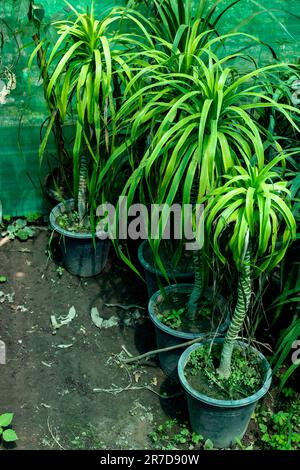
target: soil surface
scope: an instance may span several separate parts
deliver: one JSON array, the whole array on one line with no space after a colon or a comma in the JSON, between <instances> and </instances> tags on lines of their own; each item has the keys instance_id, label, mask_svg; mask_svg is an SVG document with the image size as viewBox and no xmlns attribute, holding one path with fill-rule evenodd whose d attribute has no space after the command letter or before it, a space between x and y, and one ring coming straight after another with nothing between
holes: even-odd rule
<instances>
[{"instance_id":1,"label":"soil surface","mask_svg":"<svg viewBox=\"0 0 300 470\"><path fill-rule=\"evenodd\" d=\"M156 426L170 417L186 416L184 397L169 399L161 398L158 394L173 394L177 392L168 381L154 360L139 365L121 366L118 360L121 356L127 357L123 347L132 354L136 355L155 348L154 331L147 314L147 298L145 286L116 259L112 249L105 271L95 278L81 279L70 274L48 257L47 244L50 233L46 230L41 230L36 238L23 242L16 240L7 243L0 248L0 274L7 277L7 281L0 284L0 338L6 345L6 365L1 365L1 380L0 384L1 402L0 413L14 412L14 428L19 437L17 449L144 449L151 448L148 435ZM69 324L61 326L54 335L50 316L55 315L57 321L67 315L72 305L76 310L76 316ZM97 308L101 317L110 321L104 324L109 328L98 328L92 321L90 314L92 306ZM137 305L145 309L134 307L126 309L104 304Z\"/></svg>"}]
</instances>

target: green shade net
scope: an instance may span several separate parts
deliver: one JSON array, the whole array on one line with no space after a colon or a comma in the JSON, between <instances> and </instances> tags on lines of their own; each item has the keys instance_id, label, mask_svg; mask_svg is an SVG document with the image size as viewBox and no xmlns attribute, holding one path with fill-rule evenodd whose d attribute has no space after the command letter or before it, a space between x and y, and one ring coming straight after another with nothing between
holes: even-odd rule
<instances>
[{"instance_id":1,"label":"green shade net","mask_svg":"<svg viewBox=\"0 0 300 470\"><path fill-rule=\"evenodd\" d=\"M28 72L28 59L33 49L32 37L33 29L27 18L28 0L0 0L0 28L2 40L0 71L0 139L1 150L0 155L0 196L4 215L25 215L30 213L45 212L47 207L42 196L41 185L48 170L46 160L40 168L38 161L38 149L40 141L40 128L47 115L37 66L33 67L29 81ZM221 24L223 31L233 28L252 34L271 45L281 59L297 61L300 42L300 18L300 0L267 0L260 2L252 0L243 0L228 11ZM45 29L51 21L67 17L68 11L64 0L38 0L46 12L43 21ZM113 6L124 4L121 0L95 0L95 10L100 15ZM257 57L261 64L272 58L267 48L261 47L256 52L252 50L247 51ZM8 81L10 71L15 74L16 82L8 95L3 98L1 91ZM82 11L90 4L90 0L73 1L72 5ZM53 28L48 28L48 35L54 41L56 36ZM48 148L49 153L55 154L55 146L53 141Z\"/></svg>"},{"instance_id":2,"label":"green shade net","mask_svg":"<svg viewBox=\"0 0 300 470\"><path fill-rule=\"evenodd\" d=\"M29 80L28 60L34 48L32 38L34 27L28 22L28 0L1 0L0 4L1 34L3 41L1 56L0 81L0 97L4 86L8 83L10 70L16 77L16 85L4 99L0 100L0 143L1 147L0 160L0 198L4 215L25 215L45 212L48 208L42 193L41 186L49 169L46 159L40 167L38 153L41 126L47 116L47 112L37 66L33 66ZM42 0L38 2L43 6L45 13L43 24L48 37L54 42L56 38L54 28L48 27L52 21L68 17L68 9L63 0ZM120 1L108 0L95 1L96 11L101 14L111 7L122 4ZM90 0L73 1L72 5L80 11L84 11L89 4ZM50 143L47 154L55 156L56 150L54 142Z\"/></svg>"}]
</instances>

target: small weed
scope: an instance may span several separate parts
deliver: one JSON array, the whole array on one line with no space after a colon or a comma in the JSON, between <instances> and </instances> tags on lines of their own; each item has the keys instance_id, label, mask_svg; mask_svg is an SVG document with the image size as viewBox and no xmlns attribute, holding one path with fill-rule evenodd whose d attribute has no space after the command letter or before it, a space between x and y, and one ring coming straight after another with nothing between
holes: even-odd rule
<instances>
[{"instance_id":1,"label":"small weed","mask_svg":"<svg viewBox=\"0 0 300 470\"><path fill-rule=\"evenodd\" d=\"M296 393L294 389L290 387L283 387L283 389L281 391L282 395L286 398L294 398L296 395Z\"/></svg>"},{"instance_id":2,"label":"small weed","mask_svg":"<svg viewBox=\"0 0 300 470\"><path fill-rule=\"evenodd\" d=\"M59 278L61 278L65 271L63 267L60 266L56 268L56 272Z\"/></svg>"},{"instance_id":3,"label":"small weed","mask_svg":"<svg viewBox=\"0 0 300 470\"><path fill-rule=\"evenodd\" d=\"M80 219L79 214L77 211L73 211L67 213L61 214L57 217L56 221L59 226L63 229L68 231L77 232L88 232L89 228L83 225L81 220Z\"/></svg>"},{"instance_id":4,"label":"small weed","mask_svg":"<svg viewBox=\"0 0 300 470\"><path fill-rule=\"evenodd\" d=\"M204 322L203 327L208 329L208 325L210 325L213 312L212 304L204 299L201 299L197 307L195 315L192 319L189 314L189 310L186 306L178 308L163 308L157 312L157 317L162 323L171 328L177 330L187 331L194 332L198 332L201 327L203 320Z\"/></svg>"},{"instance_id":5,"label":"small weed","mask_svg":"<svg viewBox=\"0 0 300 470\"><path fill-rule=\"evenodd\" d=\"M244 450L248 450L246 451L253 450L253 448L254 444L252 442L250 445L246 446L243 444L239 438L235 438L235 441L239 449Z\"/></svg>"},{"instance_id":6,"label":"small weed","mask_svg":"<svg viewBox=\"0 0 300 470\"><path fill-rule=\"evenodd\" d=\"M13 429L11 429L11 425L13 418L13 413L6 413L1 415L0 416L0 438L1 442L6 444L13 443L18 439L17 435Z\"/></svg>"},{"instance_id":7,"label":"small weed","mask_svg":"<svg viewBox=\"0 0 300 470\"><path fill-rule=\"evenodd\" d=\"M27 220L19 218L18 218L11 223L5 227L4 232L3 230L1 234L4 238L6 235L9 239L13 240L16 238L23 241L28 239L34 237L36 234L35 230L27 225Z\"/></svg>"},{"instance_id":8,"label":"small weed","mask_svg":"<svg viewBox=\"0 0 300 470\"><path fill-rule=\"evenodd\" d=\"M162 315L160 312L157 316L158 319L168 326L175 329L179 328L182 324L182 317L186 310L185 308L181 308L179 309L170 309L166 314L165 311Z\"/></svg>"},{"instance_id":9,"label":"small weed","mask_svg":"<svg viewBox=\"0 0 300 470\"><path fill-rule=\"evenodd\" d=\"M94 450L105 449L105 445L100 439L98 430L90 423L83 427L79 425L72 426L72 428L68 429L67 434L71 437L71 441L65 446L72 450L78 450L82 449L87 450Z\"/></svg>"},{"instance_id":10,"label":"small weed","mask_svg":"<svg viewBox=\"0 0 300 470\"><path fill-rule=\"evenodd\" d=\"M195 433L190 430L187 423L181 424L180 425L176 419L169 419L164 423L158 426L156 430L149 435L151 441L155 449L170 450L192 450L196 448L199 448L201 444L206 445L203 441L203 437Z\"/></svg>"},{"instance_id":11,"label":"small weed","mask_svg":"<svg viewBox=\"0 0 300 470\"><path fill-rule=\"evenodd\" d=\"M300 450L300 405L299 401L292 401L289 406L276 412L269 409L267 410L260 408L256 412L254 418L258 425L261 435L260 439L261 441L261 447L265 449L278 450Z\"/></svg>"}]
</instances>

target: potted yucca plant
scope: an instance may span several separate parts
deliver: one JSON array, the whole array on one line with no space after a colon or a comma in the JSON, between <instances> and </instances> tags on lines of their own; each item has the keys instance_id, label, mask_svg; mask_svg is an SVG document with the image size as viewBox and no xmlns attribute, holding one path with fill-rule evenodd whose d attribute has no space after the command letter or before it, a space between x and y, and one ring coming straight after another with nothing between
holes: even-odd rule
<instances>
[{"instance_id":1,"label":"potted yucca plant","mask_svg":"<svg viewBox=\"0 0 300 470\"><path fill-rule=\"evenodd\" d=\"M181 356L178 365L179 378L186 392L192 428L196 432L211 440L215 447L228 447L237 438L241 439L246 431L251 416L257 403L267 392L271 383L271 369L263 354L253 347L244 327L246 319L249 319L252 289L252 280L265 272L271 271L284 258L287 248L296 235L296 224L290 206L290 195L286 182L280 178L280 171L276 166L286 156L278 156L266 165L255 158L251 161L246 159L243 166L234 166L224 178L226 182L221 186L213 190L207 198L205 217L206 236L210 239L215 254L223 264L234 262L238 275L238 281L235 308L225 338L190 346Z\"/></svg>"},{"instance_id":2,"label":"potted yucca plant","mask_svg":"<svg viewBox=\"0 0 300 470\"><path fill-rule=\"evenodd\" d=\"M128 179L122 194L127 196L128 208L137 198L144 203L166 204L170 207L173 203L192 204L199 202L223 181L223 175L244 161L250 161L255 154L260 168L263 164L265 148L274 142L263 142L268 134L259 121L259 110L270 107L285 115L294 126L289 113L293 108L284 104L277 103L264 92L264 86L258 78L268 72L286 66L276 64L237 75L237 70L232 64L233 55L219 58L213 50L214 44L225 41L226 37L211 39L210 34L207 41L192 59L198 63L192 66L189 73L170 73L170 61L162 58L160 51L155 57L155 50L152 55L161 65L157 68L150 65L141 71L139 75L150 79L125 101L118 114L118 118L129 131L128 137L122 145L115 150L103 171L107 173L115 162L122 167L122 163L127 161L127 155L122 156L127 148L143 135L150 134L150 141L141 160L132 162L132 174ZM156 326L158 347L170 346L194 338L204 332L224 332L228 321L226 302L215 289L209 289L209 265L213 264L211 250L208 243L201 250L194 253L195 283L188 286L180 284L154 293L149 304L149 313ZM161 233L153 240L149 239L156 268L168 279L168 275L159 251L162 239L163 225L161 221ZM167 373L176 370L179 350L171 353L161 353L160 358L162 366ZM193 331L182 330L184 324L193 325ZM137 82L135 77L128 84L128 89ZM244 59L244 55L236 54L235 59ZM203 329L200 325L203 317L206 325ZM172 360L167 367L166 363L172 354ZM167 303L171 308L163 307ZM212 325L208 326L210 318Z\"/></svg>"},{"instance_id":3,"label":"potted yucca plant","mask_svg":"<svg viewBox=\"0 0 300 470\"><path fill-rule=\"evenodd\" d=\"M192 86L192 79L197 70L200 82L203 78L203 68L209 65L212 54L206 54L223 46L225 39L231 35L221 37L218 29L220 21L239 0L229 5L223 0L219 0L212 5L206 0L195 2L191 0L156 0L144 3L134 0L127 3L136 10L130 11L141 31L151 33L151 40L143 34L137 37L138 48L134 55L136 70L124 91L125 103L117 117L120 131L127 137L114 154L111 163L120 165L127 164L129 154L134 179L139 187L142 165L140 166L141 158L145 153L149 156L162 134L156 135L156 131L164 131L162 124L177 122L182 118L181 111L187 105L183 96ZM149 296L168 282L193 282L192 257L180 258L181 246L172 239L172 243L161 243L158 251L153 259L149 245L146 241L141 244L138 251L139 260L144 269ZM154 180L150 183L150 192L148 195L148 183L145 178L139 196L141 203L157 202L157 194L152 194L151 190L159 188L156 183L160 176L160 168L155 168L155 161L151 171ZM158 266L155 259L162 257L166 261L166 254L169 258L164 267ZM197 97L192 93L187 99L194 97L195 102ZM135 193L131 186L129 193ZM246 36L253 42L254 37ZM181 89L181 83L187 86ZM120 256L124 258L124 253L120 252ZM176 142L177 134L172 142ZM190 138L187 132L186 139Z\"/></svg>"},{"instance_id":4,"label":"potted yucca plant","mask_svg":"<svg viewBox=\"0 0 300 470\"><path fill-rule=\"evenodd\" d=\"M40 158L42 158L52 129L58 119L61 126L70 119L75 129L74 143L71 153L73 173L72 182L74 199L62 202L53 209L50 216L50 222L53 229L61 235L61 245L65 267L72 273L81 276L90 276L98 274L102 269L106 261L109 247L108 240L101 240L95 236L96 224L96 207L103 202L104 183L100 176L102 170L116 143L115 115L121 95L120 87L124 78L131 75L128 65L124 74L122 68L123 61L120 44L128 44L130 40L128 34L122 42L122 36L114 31L113 26L120 21L119 11L113 11L99 21L95 16L93 1L90 12L80 13L66 2L74 16L66 21L59 21L54 24L58 29L58 39L52 48L47 41L40 41L33 54L43 50L43 54L40 58L43 79L46 81L45 96L50 112L49 123L40 147ZM112 170L111 177L115 180L115 175Z\"/></svg>"}]
</instances>

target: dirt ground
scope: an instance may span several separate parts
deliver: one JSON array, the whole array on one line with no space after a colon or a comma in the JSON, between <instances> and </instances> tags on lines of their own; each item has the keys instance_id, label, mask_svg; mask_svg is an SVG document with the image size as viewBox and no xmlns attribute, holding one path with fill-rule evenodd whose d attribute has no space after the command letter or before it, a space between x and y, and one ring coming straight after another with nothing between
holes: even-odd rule
<instances>
[{"instance_id":1,"label":"dirt ground","mask_svg":"<svg viewBox=\"0 0 300 470\"><path fill-rule=\"evenodd\" d=\"M184 398L165 399L156 394L175 393L154 360L138 366L121 367L117 360L120 354L124 355L123 346L133 355L139 354L155 347L154 333L145 310L134 307L127 310L119 307L104 306L108 304L135 305L146 307L147 297L144 285L117 261L112 250L105 271L96 278L86 279L77 278L62 270L50 259L47 250L48 231L42 230L37 237L26 242L12 241L0 248L0 274L7 276L7 282L0 284L0 339L5 342L7 359L6 365L0 365L1 371L0 391L1 401L0 413L14 412L14 428L19 436L17 449L146 449L151 447L148 436L155 426L178 413L185 415ZM91 320L90 312L92 307L97 307L101 316L108 319L114 316L118 318L118 324L105 329L98 329ZM52 314L58 317L67 315L73 305L76 310L76 316L72 322L61 327L53 335L50 318Z\"/></svg>"}]
</instances>

